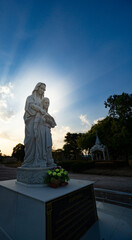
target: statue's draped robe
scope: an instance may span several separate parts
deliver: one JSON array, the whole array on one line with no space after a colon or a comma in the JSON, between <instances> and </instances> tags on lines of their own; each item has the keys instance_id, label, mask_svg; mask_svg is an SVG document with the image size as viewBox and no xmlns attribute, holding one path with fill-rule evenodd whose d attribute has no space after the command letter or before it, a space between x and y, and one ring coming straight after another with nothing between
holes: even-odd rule
<instances>
[{"instance_id":1,"label":"statue's draped robe","mask_svg":"<svg viewBox=\"0 0 132 240\"><path fill-rule=\"evenodd\" d=\"M41 114L39 113L38 112L35 118L35 123L34 123L36 134L36 151L35 158L36 162L40 164L40 166L46 166L46 164L49 165L53 163L52 154L52 141L50 129L49 125L45 123Z\"/></svg>"},{"instance_id":2,"label":"statue's draped robe","mask_svg":"<svg viewBox=\"0 0 132 240\"><path fill-rule=\"evenodd\" d=\"M24 162L22 166L25 167L46 167L46 163L47 164L49 165L53 163L52 154L51 152L52 142L50 130L47 126L45 126L42 118L42 114L35 110L35 106L41 107L40 106L40 102L42 101L38 99L33 95L32 95L28 97L26 101L24 118L25 124L25 138L24 142L25 148L25 155ZM36 136L35 134L34 127L36 116L37 118L37 124L38 122Z\"/></svg>"}]
</instances>

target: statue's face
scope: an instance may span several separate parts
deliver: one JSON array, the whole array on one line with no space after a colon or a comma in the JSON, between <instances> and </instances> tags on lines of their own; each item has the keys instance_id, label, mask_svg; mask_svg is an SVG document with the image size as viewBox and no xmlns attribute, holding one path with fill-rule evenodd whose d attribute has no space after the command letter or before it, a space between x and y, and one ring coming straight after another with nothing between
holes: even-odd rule
<instances>
[{"instance_id":1,"label":"statue's face","mask_svg":"<svg viewBox=\"0 0 132 240\"><path fill-rule=\"evenodd\" d=\"M38 92L41 96L43 94L46 89L45 85L40 85L38 89Z\"/></svg>"},{"instance_id":2,"label":"statue's face","mask_svg":"<svg viewBox=\"0 0 132 240\"><path fill-rule=\"evenodd\" d=\"M43 103L43 108L47 110L49 106L49 100L47 98Z\"/></svg>"}]
</instances>

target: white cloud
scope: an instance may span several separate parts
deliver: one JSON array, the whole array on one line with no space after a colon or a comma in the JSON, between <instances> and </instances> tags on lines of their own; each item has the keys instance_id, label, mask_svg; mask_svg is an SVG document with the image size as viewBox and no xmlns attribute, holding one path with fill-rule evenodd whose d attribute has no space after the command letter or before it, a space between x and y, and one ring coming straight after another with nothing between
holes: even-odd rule
<instances>
[{"instance_id":1,"label":"white cloud","mask_svg":"<svg viewBox=\"0 0 132 240\"><path fill-rule=\"evenodd\" d=\"M10 118L14 116L14 111L9 109L0 107L0 118L5 121L9 120Z\"/></svg>"},{"instance_id":2,"label":"white cloud","mask_svg":"<svg viewBox=\"0 0 132 240\"><path fill-rule=\"evenodd\" d=\"M8 95L9 96L13 96L12 91L11 93L11 88L12 90L13 86L10 81L7 85L1 86L0 87L0 93L3 98L4 98Z\"/></svg>"},{"instance_id":3,"label":"white cloud","mask_svg":"<svg viewBox=\"0 0 132 240\"><path fill-rule=\"evenodd\" d=\"M7 105L6 100L2 99L0 99L0 108L7 108Z\"/></svg>"},{"instance_id":4,"label":"white cloud","mask_svg":"<svg viewBox=\"0 0 132 240\"><path fill-rule=\"evenodd\" d=\"M12 89L13 87L11 83L6 84L8 85L0 86L0 118L5 121L6 121L12 117L13 115L14 117L14 112L10 106L10 102L14 95L13 96Z\"/></svg>"},{"instance_id":5,"label":"white cloud","mask_svg":"<svg viewBox=\"0 0 132 240\"><path fill-rule=\"evenodd\" d=\"M104 119L104 117L101 117L93 121L95 125L96 123L97 125L98 121L100 121Z\"/></svg>"},{"instance_id":6,"label":"white cloud","mask_svg":"<svg viewBox=\"0 0 132 240\"><path fill-rule=\"evenodd\" d=\"M86 115L80 115L80 117L79 117L82 122L83 126L85 124L89 126L90 128L91 126L91 125L89 121L88 120Z\"/></svg>"},{"instance_id":7,"label":"white cloud","mask_svg":"<svg viewBox=\"0 0 132 240\"><path fill-rule=\"evenodd\" d=\"M80 129L80 133L81 132L85 133L86 132L90 129L91 125L88 119L87 120L87 115L82 115L82 113L79 117L81 121L81 124L84 126L83 129Z\"/></svg>"}]
</instances>

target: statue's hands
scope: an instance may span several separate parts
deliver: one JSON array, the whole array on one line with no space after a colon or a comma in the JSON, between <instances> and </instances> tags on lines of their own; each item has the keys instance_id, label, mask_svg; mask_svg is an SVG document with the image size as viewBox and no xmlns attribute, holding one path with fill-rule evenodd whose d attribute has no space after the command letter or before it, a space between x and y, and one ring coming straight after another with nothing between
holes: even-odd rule
<instances>
[{"instance_id":1,"label":"statue's hands","mask_svg":"<svg viewBox=\"0 0 132 240\"><path fill-rule=\"evenodd\" d=\"M56 123L52 123L52 127L53 129L56 125Z\"/></svg>"}]
</instances>

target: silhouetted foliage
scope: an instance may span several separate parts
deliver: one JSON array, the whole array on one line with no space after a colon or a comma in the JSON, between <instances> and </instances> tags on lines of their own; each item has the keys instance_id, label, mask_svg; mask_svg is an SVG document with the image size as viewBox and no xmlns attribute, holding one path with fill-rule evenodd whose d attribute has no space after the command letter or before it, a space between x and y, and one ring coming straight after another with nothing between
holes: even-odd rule
<instances>
[{"instance_id":1,"label":"silhouetted foliage","mask_svg":"<svg viewBox=\"0 0 132 240\"><path fill-rule=\"evenodd\" d=\"M22 144L20 143L18 144L13 148L12 157L14 157L19 161L23 162L25 153L24 150L25 146Z\"/></svg>"},{"instance_id":2,"label":"silhouetted foliage","mask_svg":"<svg viewBox=\"0 0 132 240\"><path fill-rule=\"evenodd\" d=\"M64 141L65 143L63 147L64 151L64 154L66 158L70 160L74 159L75 160L79 159L80 155L82 155L80 147L78 147L77 140L77 138L81 136L82 135L81 133L77 134L78 133L72 133L68 132L65 137Z\"/></svg>"},{"instance_id":3,"label":"silhouetted foliage","mask_svg":"<svg viewBox=\"0 0 132 240\"><path fill-rule=\"evenodd\" d=\"M55 162L56 163L59 165L60 162L64 160L64 151L62 149L58 149L56 150L52 150L52 155Z\"/></svg>"},{"instance_id":4,"label":"silhouetted foliage","mask_svg":"<svg viewBox=\"0 0 132 240\"><path fill-rule=\"evenodd\" d=\"M79 147L83 150L83 149L87 149L92 147L95 143L96 135L96 130L98 133L98 135L102 143L108 147L109 155L110 153L111 158L115 160L118 159L123 159L127 161L129 156L132 154L132 94L129 94L123 93L120 95L114 95L109 97L105 103L105 107L109 107L109 116L95 124L87 133L78 138L77 142Z\"/></svg>"},{"instance_id":5,"label":"silhouetted foliage","mask_svg":"<svg viewBox=\"0 0 132 240\"><path fill-rule=\"evenodd\" d=\"M132 94L123 93L120 95L113 95L109 96L109 98L104 102L105 106L105 108L109 107L109 116L113 118L119 118L123 120L125 120L132 117Z\"/></svg>"}]
</instances>

